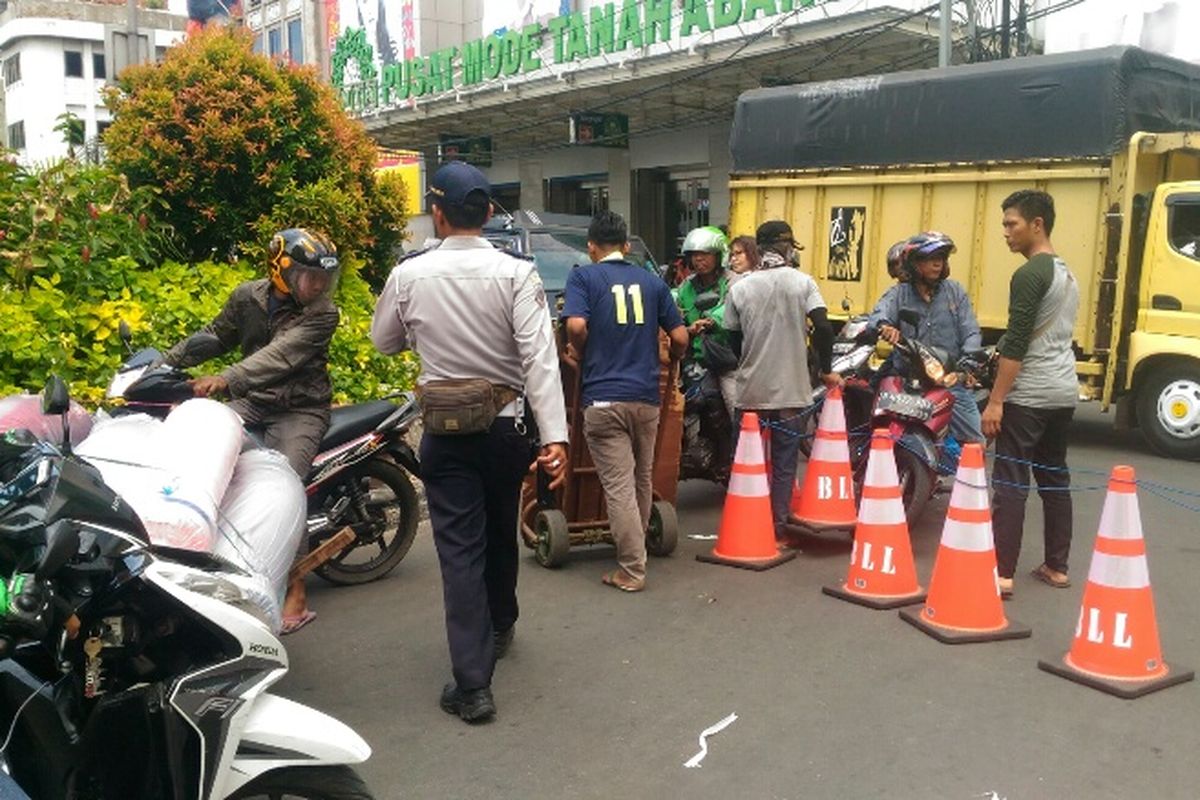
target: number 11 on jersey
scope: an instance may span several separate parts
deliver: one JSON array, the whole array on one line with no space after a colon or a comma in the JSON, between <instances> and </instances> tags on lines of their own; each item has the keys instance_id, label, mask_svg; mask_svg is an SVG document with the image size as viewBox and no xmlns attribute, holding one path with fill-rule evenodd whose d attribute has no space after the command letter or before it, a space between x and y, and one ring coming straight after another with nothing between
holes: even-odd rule
<instances>
[{"instance_id":1,"label":"number 11 on jersey","mask_svg":"<svg viewBox=\"0 0 1200 800\"><path fill-rule=\"evenodd\" d=\"M635 324L640 325L644 324L644 311L640 284L635 284L628 287L621 285L612 285L611 290L614 295L616 312L617 324L622 325L628 324L628 305L632 305Z\"/></svg>"}]
</instances>

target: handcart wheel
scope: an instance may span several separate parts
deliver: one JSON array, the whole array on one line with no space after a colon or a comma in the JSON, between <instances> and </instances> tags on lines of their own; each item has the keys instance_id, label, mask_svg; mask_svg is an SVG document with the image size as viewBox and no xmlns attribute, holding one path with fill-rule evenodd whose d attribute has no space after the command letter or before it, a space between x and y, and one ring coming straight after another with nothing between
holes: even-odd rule
<instances>
[{"instance_id":1,"label":"handcart wheel","mask_svg":"<svg viewBox=\"0 0 1200 800\"><path fill-rule=\"evenodd\" d=\"M649 524L646 537L646 549L652 555L660 557L670 555L677 547L679 530L676 510L671 503L664 501L655 501L652 505Z\"/></svg>"},{"instance_id":2,"label":"handcart wheel","mask_svg":"<svg viewBox=\"0 0 1200 800\"><path fill-rule=\"evenodd\" d=\"M559 566L565 561L570 549L570 536L566 516L559 509L541 509L536 515L534 522L536 537L534 555L539 564L548 568Z\"/></svg>"}]
</instances>

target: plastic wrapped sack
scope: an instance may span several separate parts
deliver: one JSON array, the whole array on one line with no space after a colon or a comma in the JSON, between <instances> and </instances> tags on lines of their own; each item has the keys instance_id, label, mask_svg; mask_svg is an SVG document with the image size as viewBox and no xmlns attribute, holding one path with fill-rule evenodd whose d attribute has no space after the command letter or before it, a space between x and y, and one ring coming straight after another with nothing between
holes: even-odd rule
<instances>
[{"instance_id":1,"label":"plastic wrapped sack","mask_svg":"<svg viewBox=\"0 0 1200 800\"><path fill-rule=\"evenodd\" d=\"M99 469L105 481L135 509L154 544L212 553L216 540L217 508L231 478L243 437L240 420L232 410L214 401L196 398L179 405L163 423L145 415L115 417L98 423L88 438L83 441L76 452Z\"/></svg>"},{"instance_id":2,"label":"plastic wrapped sack","mask_svg":"<svg viewBox=\"0 0 1200 800\"><path fill-rule=\"evenodd\" d=\"M41 408L42 399L39 395L21 394L0 398L0 433L10 430L25 429L41 440L57 444L62 441L62 423L59 415L43 415ZM87 437L92 428L92 419L81 405L71 400L67 416L72 446L77 445Z\"/></svg>"},{"instance_id":3,"label":"plastic wrapped sack","mask_svg":"<svg viewBox=\"0 0 1200 800\"><path fill-rule=\"evenodd\" d=\"M221 504L218 522L219 534L213 553L263 579L258 582L238 582L240 586L266 611L273 622L280 617L288 576L301 537L306 531L307 501L303 484L281 453L266 449L254 449L240 455Z\"/></svg>"}]
</instances>

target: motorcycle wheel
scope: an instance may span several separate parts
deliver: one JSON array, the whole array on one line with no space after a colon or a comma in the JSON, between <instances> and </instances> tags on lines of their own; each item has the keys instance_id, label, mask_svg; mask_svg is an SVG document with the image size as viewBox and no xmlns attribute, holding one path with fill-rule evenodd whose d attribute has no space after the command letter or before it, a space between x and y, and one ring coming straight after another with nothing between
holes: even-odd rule
<instances>
[{"instance_id":1,"label":"motorcycle wheel","mask_svg":"<svg viewBox=\"0 0 1200 800\"><path fill-rule=\"evenodd\" d=\"M896 446L894 450L897 471L908 524L913 526L919 518L932 494L933 484L933 477L924 459L904 447Z\"/></svg>"},{"instance_id":2,"label":"motorcycle wheel","mask_svg":"<svg viewBox=\"0 0 1200 800\"><path fill-rule=\"evenodd\" d=\"M356 533L356 541L314 571L321 577L335 585L354 585L367 583L384 577L403 559L412 546L417 531L419 508L415 490L405 471L390 462L372 458L360 468L346 476L341 483L331 491L344 492L350 496L365 495L365 512L353 501L337 522L338 528L348 524ZM380 491L392 495L387 499L377 499ZM378 553L369 552L373 547Z\"/></svg>"},{"instance_id":3,"label":"motorcycle wheel","mask_svg":"<svg viewBox=\"0 0 1200 800\"><path fill-rule=\"evenodd\" d=\"M290 797L299 800L374 800L374 796L364 782L352 768L344 765L313 767L288 767L271 771L257 778L230 796L230 800L283 800Z\"/></svg>"}]
</instances>

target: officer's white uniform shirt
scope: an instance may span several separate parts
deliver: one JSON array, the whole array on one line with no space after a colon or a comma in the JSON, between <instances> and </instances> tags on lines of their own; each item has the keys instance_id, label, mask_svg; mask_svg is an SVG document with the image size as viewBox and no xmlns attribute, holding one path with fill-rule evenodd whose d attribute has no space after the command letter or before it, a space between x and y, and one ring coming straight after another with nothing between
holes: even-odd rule
<instances>
[{"instance_id":1,"label":"officer's white uniform shirt","mask_svg":"<svg viewBox=\"0 0 1200 800\"><path fill-rule=\"evenodd\" d=\"M533 263L499 250L482 237L451 236L435 249L404 260L392 271L377 302L371 328L371 338L377 350L389 355L411 348L421 357L420 385L433 380L478 378L524 390L543 443L567 442L568 436L557 349L542 284Z\"/></svg>"}]
</instances>

